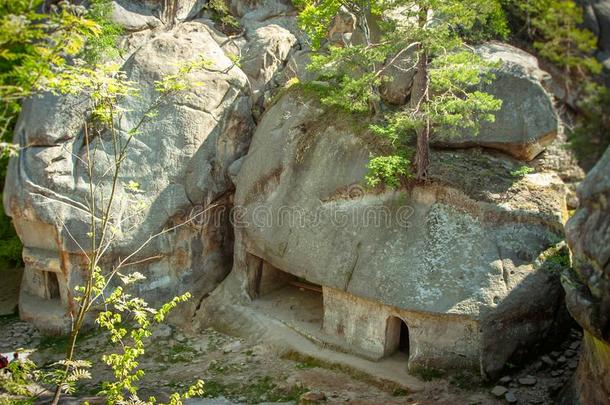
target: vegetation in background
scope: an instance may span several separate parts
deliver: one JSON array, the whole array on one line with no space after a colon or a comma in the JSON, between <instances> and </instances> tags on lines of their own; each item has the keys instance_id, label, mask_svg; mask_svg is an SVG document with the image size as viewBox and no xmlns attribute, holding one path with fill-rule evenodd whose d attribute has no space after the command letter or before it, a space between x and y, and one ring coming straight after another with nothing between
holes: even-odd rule
<instances>
[{"instance_id":1,"label":"vegetation in background","mask_svg":"<svg viewBox=\"0 0 610 405\"><path fill-rule=\"evenodd\" d=\"M371 114L376 122L370 129L392 148L394 153L372 157L366 181L372 186L382 183L396 187L404 177L411 175L411 163L414 159L417 179L426 179L429 162L429 137L439 130L448 135L455 135L465 130L477 134L480 121L494 121L494 112L501 108L501 101L478 89L495 78L491 70L496 66L481 59L466 42L474 39L479 40L494 35L507 35L507 27L500 4L495 1L476 1L472 2L428 0L366 1L300 0L296 3L301 9L299 20L302 27L307 33L316 52L308 68L319 74L319 79L328 85L320 86L320 96L322 104L341 108L350 112ZM410 55L414 58L412 69L416 69L410 100L405 106L393 108L381 105L379 88L388 78L385 72ZM342 46L325 43L330 23L336 14L350 12L356 19L356 27L363 39L356 43L347 43ZM414 137L416 146L415 156L411 157Z\"/></svg>"},{"instance_id":2,"label":"vegetation in background","mask_svg":"<svg viewBox=\"0 0 610 405\"><path fill-rule=\"evenodd\" d=\"M575 125L568 134L571 147L578 157L582 165L587 169L592 168L610 145L610 90L602 84L594 82L589 82L584 85L578 101L579 113Z\"/></svg>"},{"instance_id":3,"label":"vegetation in background","mask_svg":"<svg viewBox=\"0 0 610 405\"><path fill-rule=\"evenodd\" d=\"M0 209L0 263L12 266L18 265L21 263L22 243L16 234L10 218L6 215L2 209ZM0 192L0 198L3 196Z\"/></svg>"},{"instance_id":4,"label":"vegetation in background","mask_svg":"<svg viewBox=\"0 0 610 405\"><path fill-rule=\"evenodd\" d=\"M231 14L228 6L225 0L209 0L204 8L212 13L212 17L214 22L218 24L223 32L234 31L238 30L240 26L239 21Z\"/></svg>"},{"instance_id":5,"label":"vegetation in background","mask_svg":"<svg viewBox=\"0 0 610 405\"><path fill-rule=\"evenodd\" d=\"M100 32L96 35L88 37L82 57L85 60L90 64L99 63L103 57L108 58L120 56L121 48L117 46L118 41L123 31L122 27L111 20L112 6L112 0L90 0L87 10L87 17L96 23Z\"/></svg>"},{"instance_id":6,"label":"vegetation in background","mask_svg":"<svg viewBox=\"0 0 610 405\"><path fill-rule=\"evenodd\" d=\"M42 0L12 0L0 2L0 153L0 185L3 189L9 157L16 153L15 147L11 145L13 128L21 107L21 101L36 92L40 84L54 75L57 68L66 64L66 58L77 54L82 51L87 37L93 37L99 33L97 25L84 17L85 12L84 8L64 3L55 7L49 14L42 14L35 11L42 5ZM19 263L21 259L21 244L4 209L0 206L0 257L10 262Z\"/></svg>"},{"instance_id":7,"label":"vegetation in background","mask_svg":"<svg viewBox=\"0 0 610 405\"><path fill-rule=\"evenodd\" d=\"M510 5L523 20L523 29L532 41L538 55L546 59L562 70L562 76L564 91L564 100L568 100L573 94L573 87L577 86L582 80L588 80L591 76L601 72L602 66L594 56L597 46L597 40L594 34L581 27L584 21L582 8L572 0L536 0L534 1L515 1Z\"/></svg>"},{"instance_id":8,"label":"vegetation in background","mask_svg":"<svg viewBox=\"0 0 610 405\"><path fill-rule=\"evenodd\" d=\"M584 17L582 7L573 0L535 0L531 1L505 0L507 11L516 18L516 36L532 43L539 56L549 61L561 71L561 77L555 77L562 83L564 103L570 103L576 109L577 117L573 127L567 128L570 142L580 161L587 168L592 166L610 144L610 91L604 84L601 76L602 66L595 57L597 50L597 39L594 34L583 27Z\"/></svg>"}]
</instances>

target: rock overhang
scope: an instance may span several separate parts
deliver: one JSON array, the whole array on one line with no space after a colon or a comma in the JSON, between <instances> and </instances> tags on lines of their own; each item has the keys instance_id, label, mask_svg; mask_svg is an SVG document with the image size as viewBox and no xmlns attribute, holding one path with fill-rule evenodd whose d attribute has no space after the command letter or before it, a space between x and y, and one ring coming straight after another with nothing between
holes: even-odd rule
<instances>
[{"instance_id":1,"label":"rock overhang","mask_svg":"<svg viewBox=\"0 0 610 405\"><path fill-rule=\"evenodd\" d=\"M565 216L565 189L555 173L535 173L516 178L511 172L520 164L508 158L483 151L432 151L431 182L402 190L381 192L368 190L362 182L372 150L346 122L325 126L315 125L323 111L307 97L293 93L285 95L265 114L256 131L250 151L244 160L237 178L236 205L243 209L245 225L242 229L246 250L281 269L314 282L398 308L438 314L453 314L484 321L521 285L534 285L547 282L533 263L538 255L560 240ZM263 223L256 225L257 218L247 213L265 214ZM485 174L489 183L472 181ZM473 173L473 167L484 169L481 174ZM294 215L290 224L285 218L288 213Z\"/></svg>"}]
</instances>

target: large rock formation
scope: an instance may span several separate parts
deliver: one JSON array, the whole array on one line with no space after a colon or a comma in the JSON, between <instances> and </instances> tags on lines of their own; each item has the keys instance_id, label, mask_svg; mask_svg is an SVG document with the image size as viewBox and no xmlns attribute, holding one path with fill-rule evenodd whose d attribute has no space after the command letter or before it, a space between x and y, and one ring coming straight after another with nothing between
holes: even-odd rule
<instances>
[{"instance_id":1,"label":"large rock formation","mask_svg":"<svg viewBox=\"0 0 610 405\"><path fill-rule=\"evenodd\" d=\"M566 235L573 254L574 272L568 274L562 279L566 294L566 303L571 314L583 328L584 336L581 359L578 368L574 385L576 394L573 402L584 404L610 404L610 148L601 159L588 175L578 190L580 201L580 208L566 225Z\"/></svg>"},{"instance_id":2,"label":"large rock formation","mask_svg":"<svg viewBox=\"0 0 610 405\"><path fill-rule=\"evenodd\" d=\"M362 185L368 160L375 151L375 139L348 117L325 113L313 99L291 91L267 112L258 126L249 151L236 178L235 204L238 209L234 267L231 277L215 295L225 305L238 303L237 297L257 297L269 266L322 286L324 293L324 332L369 357L379 358L392 350L387 334L389 318L401 318L410 328L410 367L475 367L488 376L497 374L511 355L546 335L552 324L562 295L557 274L541 269L545 251L562 238L562 224L566 215L564 185L554 172L534 173L518 179L509 173L520 165L516 160L478 150L433 152L429 183L395 191L367 191ZM228 299L226 289L233 289L233 296Z\"/></svg>"},{"instance_id":3,"label":"large rock formation","mask_svg":"<svg viewBox=\"0 0 610 405\"><path fill-rule=\"evenodd\" d=\"M140 247L151 235L185 221L190 216L212 206L208 220L183 226L149 242L129 266L148 277L137 292L155 304L189 289L195 296L189 315L201 306L206 321L230 323L238 334L248 319L226 318L220 307L248 306L253 298L296 277L320 285L325 299L324 320L318 331L346 350L377 359L391 353L399 344L404 322L409 329L410 367L472 367L491 377L497 374L512 355L529 347L550 332L562 296L557 277L544 263L561 237L566 214L564 184L554 171L544 169L518 178L510 173L524 164L512 157L528 160L539 154L557 132L557 118L534 58L514 48L494 43L480 50L487 58L504 60L496 82L487 89L506 103L495 124L485 126L478 138L445 139L439 134L438 143L455 149L433 151L428 184L413 184L397 191L365 189L362 183L370 157L382 146L365 130L370 123L324 111L315 100L292 90L280 95L276 89L292 78L307 78L304 68L309 52L296 26L295 9L286 1L230 1L231 11L240 21L241 31L228 36L216 29L197 0L117 2L114 18L129 29L122 68L142 93L121 103L126 112L117 125L124 136L156 97L154 83L165 73L174 73L178 63L203 56L211 66L190 75L187 91L164 102L157 116L142 127L127 155L111 217L121 223L113 231L117 239L102 265L110 266ZM112 141L102 134L86 146L82 127L88 119L88 104L78 97L46 95L27 101L16 129L15 141L25 148L10 164L4 203L24 243L25 272L20 297L20 315L48 331L65 331L74 287L82 282L88 227L87 174L80 161L94 148L98 164L93 176L108 196L111 179L102 177L112 157ZM408 98L409 76L390 96L399 104ZM146 202L144 211L133 213L136 199ZM121 185L138 182L143 193ZM232 224L229 211L236 202L238 209ZM260 120L250 147L255 121Z\"/></svg>"},{"instance_id":4,"label":"large rock formation","mask_svg":"<svg viewBox=\"0 0 610 405\"><path fill-rule=\"evenodd\" d=\"M110 214L117 224L116 243L106 256L105 266L110 266L137 249L152 235L180 223L210 207L206 222L201 215L197 221L154 239L132 259L140 263L129 267L146 275L147 281L141 284L139 293L156 304L188 289L198 298L212 290L231 268L233 233L228 220L233 186L228 175L228 167L247 151L253 126L252 111L252 91L266 87L286 59L296 39L278 44L259 35L233 40L215 29L211 20L178 21L190 18L201 9L201 1L173 1L176 20L166 24L162 17L169 3L116 1L114 18L129 30L123 41L126 47L122 68L141 93L136 97L130 97L120 105L127 110L118 125L123 137L134 126L158 96L153 85L162 75L175 73L179 63L201 58L211 63L205 70L187 76L190 83L187 90L162 102L158 115L144 124L129 149L118 184L140 183L140 194L120 186ZM4 196L6 211L12 218L25 247L23 255L26 266L20 304L20 314L44 330L54 332L65 330L69 319L66 311L73 306L72 288L81 283L85 258L81 247L88 248L87 173L80 160L87 155L82 126L89 118L88 104L77 97L46 94L26 101L15 132L15 142L24 148L19 157L11 161ZM109 137L101 136L93 141L89 149L96 150L95 179L108 197L112 178L104 174L112 158L112 143ZM262 22L246 14L244 28L259 33L284 32L281 13ZM233 61L242 49L253 57L240 68ZM146 206L143 211L134 212L135 200L143 200ZM249 78L243 70L257 73Z\"/></svg>"},{"instance_id":5,"label":"large rock formation","mask_svg":"<svg viewBox=\"0 0 610 405\"><path fill-rule=\"evenodd\" d=\"M131 212L134 194L120 187L110 215L118 225L117 242L110 255L109 263L134 251L151 235L186 218L196 206L204 209L212 204L229 205L231 184L225 173L230 164L247 151L252 125L247 77L226 56L202 23L184 23L168 32L161 33L147 41L128 58L123 67L129 79L137 83L140 94L125 101L123 107L130 110L120 121L119 130L124 134L133 128L155 99L154 82L164 74L174 73L179 63L195 56L211 61L212 67L188 77L193 84L188 91L164 102L154 122L147 122L130 147L118 184L134 181L140 183L147 208L140 212ZM85 159L87 152L82 129L87 118L86 104L77 99L46 95L26 102L15 133L15 142L25 148L10 165L5 195L5 205L24 244L25 272L20 310L24 319L37 318L44 326L46 315L39 307L57 310L56 322L48 322L48 329L53 329L64 314L63 307L71 302L72 287L81 281L82 247L87 247L88 218L86 214L87 172L78 159ZM232 245L226 215L219 223L184 227L154 240L142 250L139 259L149 256L153 259L137 266L149 277L141 292L158 300L171 297L188 285L198 292L210 291L226 273ZM104 175L111 160L112 146L110 138L100 137L93 141L89 151L96 151L94 181L100 181L108 196L112 178ZM40 302L41 297L62 303L61 307L53 308Z\"/></svg>"}]
</instances>

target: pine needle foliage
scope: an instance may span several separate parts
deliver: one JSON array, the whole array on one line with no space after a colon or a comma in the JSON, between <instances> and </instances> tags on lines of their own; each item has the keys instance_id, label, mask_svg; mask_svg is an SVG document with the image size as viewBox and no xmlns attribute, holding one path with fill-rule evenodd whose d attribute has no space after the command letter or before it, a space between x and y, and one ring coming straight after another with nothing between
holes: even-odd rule
<instances>
[{"instance_id":1,"label":"pine needle foliage","mask_svg":"<svg viewBox=\"0 0 610 405\"><path fill-rule=\"evenodd\" d=\"M369 114L374 123L371 127L372 132L388 140L394 149L394 154L373 157L369 165L368 184L372 186L383 184L395 187L412 174L412 140L417 139L414 165L418 179L425 179L427 174L429 137L436 132L452 135L468 132L477 135L480 121L494 121L494 113L501 108L501 101L480 89L494 79L493 70L497 65L484 61L474 50L470 43L493 37L504 37L509 33L501 5L498 1L416 0L369 1L299 0L296 6L300 8L299 23L308 35L315 53L308 68L329 86L319 96L325 106L341 108L352 113ZM388 72L406 58L413 58L413 67L416 72L410 100L406 105L397 108L385 105L380 97L380 86L392 80ZM360 40L336 44L328 41L329 27L339 13L353 14Z\"/></svg>"}]
</instances>

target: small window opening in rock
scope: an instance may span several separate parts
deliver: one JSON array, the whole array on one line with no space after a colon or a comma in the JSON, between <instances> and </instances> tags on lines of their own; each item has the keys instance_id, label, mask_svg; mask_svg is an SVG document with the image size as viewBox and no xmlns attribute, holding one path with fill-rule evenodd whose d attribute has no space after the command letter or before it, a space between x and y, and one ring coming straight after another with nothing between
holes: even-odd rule
<instances>
[{"instance_id":1,"label":"small window opening in rock","mask_svg":"<svg viewBox=\"0 0 610 405\"><path fill-rule=\"evenodd\" d=\"M45 272L46 279L47 295L48 299L52 300L56 300L60 299L60 290L58 278L57 274L53 272Z\"/></svg>"}]
</instances>

